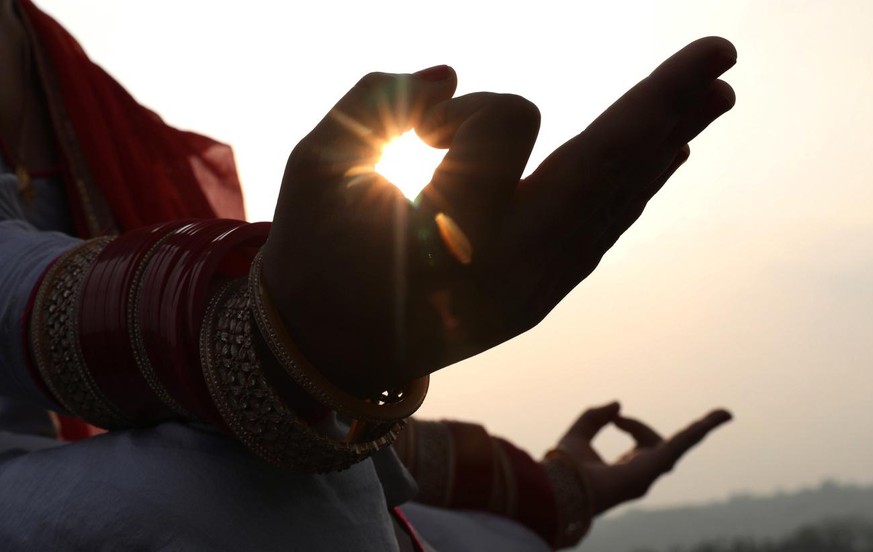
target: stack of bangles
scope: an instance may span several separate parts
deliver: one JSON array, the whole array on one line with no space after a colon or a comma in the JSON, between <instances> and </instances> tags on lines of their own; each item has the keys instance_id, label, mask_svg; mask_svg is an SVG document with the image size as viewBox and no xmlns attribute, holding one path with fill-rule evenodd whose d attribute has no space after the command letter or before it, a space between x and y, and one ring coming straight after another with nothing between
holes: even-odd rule
<instances>
[{"instance_id":1,"label":"stack of bangles","mask_svg":"<svg viewBox=\"0 0 873 552\"><path fill-rule=\"evenodd\" d=\"M151 425L168 420L204 421L235 437L262 458L279 467L310 472L342 470L393 443L407 418L421 405L428 388L428 377L416 379L399 389L386 390L374 397L356 397L341 389L308 364L287 333L261 273L260 247L269 235L270 223L251 224L235 220L209 219L166 223L132 231L116 238L102 238L86 241L53 262L35 290L27 320L32 376L66 410L101 428L122 428ZM337 438L317 429L318 424L331 411L352 424L347 436Z\"/></svg>"},{"instance_id":2,"label":"stack of bangles","mask_svg":"<svg viewBox=\"0 0 873 552\"><path fill-rule=\"evenodd\" d=\"M418 484L417 502L444 508L485 511L515 520L533 531L556 550L573 546L587 533L594 515L591 489L583 469L572 456L559 447L547 453L543 462L537 462L526 453L505 440L491 435L481 425L455 421L425 421L412 419L395 446L395 451Z\"/></svg>"}]
</instances>

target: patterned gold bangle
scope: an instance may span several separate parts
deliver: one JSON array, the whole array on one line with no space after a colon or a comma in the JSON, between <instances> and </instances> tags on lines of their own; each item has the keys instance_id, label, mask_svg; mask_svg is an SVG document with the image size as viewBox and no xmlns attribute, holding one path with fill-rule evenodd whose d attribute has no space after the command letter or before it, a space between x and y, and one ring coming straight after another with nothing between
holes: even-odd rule
<instances>
[{"instance_id":1,"label":"patterned gold bangle","mask_svg":"<svg viewBox=\"0 0 873 552\"><path fill-rule=\"evenodd\" d=\"M561 449L553 449L547 453L542 463L554 490L558 515L558 523L556 537L554 544L557 549L572 546L579 542L589 530L593 517L591 497L591 489L586 476L579 468L574 459Z\"/></svg>"},{"instance_id":2,"label":"patterned gold bangle","mask_svg":"<svg viewBox=\"0 0 873 552\"><path fill-rule=\"evenodd\" d=\"M421 406L426 395L429 383L429 375L415 379L400 389L383 391L378 397L371 399L362 399L346 392L335 385L326 377L308 363L287 332L275 307L262 272L263 257L260 251L254 259L249 277L249 292L252 297L256 324L271 352L292 380L312 397L325 406L351 418L365 422L382 423L409 417Z\"/></svg>"},{"instance_id":3,"label":"patterned gold bangle","mask_svg":"<svg viewBox=\"0 0 873 552\"><path fill-rule=\"evenodd\" d=\"M87 241L61 256L49 269L36 295L29 327L29 344L34 363L44 383L65 409L95 425L105 428L129 427L133 424L99 389L83 359L79 337L79 303L82 286L89 269L101 251L113 238L106 237Z\"/></svg>"},{"instance_id":4,"label":"patterned gold bangle","mask_svg":"<svg viewBox=\"0 0 873 552\"><path fill-rule=\"evenodd\" d=\"M366 442L350 442L331 439L297 417L291 407L287 406L269 383L259 363L253 342L255 327L250 286L240 281L233 281L213 296L202 327L200 341L202 365L208 389L222 418L235 436L259 457L279 467L308 472L325 472L345 469L391 444L405 425L403 419L374 427L374 435Z\"/></svg>"}]
</instances>

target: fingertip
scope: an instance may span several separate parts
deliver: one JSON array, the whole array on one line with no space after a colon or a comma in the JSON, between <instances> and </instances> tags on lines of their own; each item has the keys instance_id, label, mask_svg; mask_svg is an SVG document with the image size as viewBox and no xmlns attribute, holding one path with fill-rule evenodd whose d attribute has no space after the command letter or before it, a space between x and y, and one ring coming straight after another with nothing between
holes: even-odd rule
<instances>
[{"instance_id":1,"label":"fingertip","mask_svg":"<svg viewBox=\"0 0 873 552\"><path fill-rule=\"evenodd\" d=\"M688 59L695 59L700 63L699 67L703 71L702 76L707 80L715 78L737 64L737 50L731 42L721 37L715 36L710 36L693 41L679 52L679 58Z\"/></svg>"},{"instance_id":2,"label":"fingertip","mask_svg":"<svg viewBox=\"0 0 873 552\"><path fill-rule=\"evenodd\" d=\"M456 73L452 67L443 64L423 69L412 74L419 84L418 88L431 100L427 104L432 105L438 102L450 99L454 95L457 85L457 77Z\"/></svg>"},{"instance_id":3,"label":"fingertip","mask_svg":"<svg viewBox=\"0 0 873 552\"><path fill-rule=\"evenodd\" d=\"M720 111L723 113L733 108L736 103L736 94L734 90L727 82L720 80L715 80L711 85L709 93L719 103Z\"/></svg>"},{"instance_id":4,"label":"fingertip","mask_svg":"<svg viewBox=\"0 0 873 552\"><path fill-rule=\"evenodd\" d=\"M691 150L690 145L686 143L680 149L677 155L677 162L684 163L690 156Z\"/></svg>"},{"instance_id":5,"label":"fingertip","mask_svg":"<svg viewBox=\"0 0 873 552\"><path fill-rule=\"evenodd\" d=\"M734 44L728 40L722 37L713 35L698 40L697 43L702 43L726 59L736 62L738 58L738 53Z\"/></svg>"},{"instance_id":6,"label":"fingertip","mask_svg":"<svg viewBox=\"0 0 873 552\"><path fill-rule=\"evenodd\" d=\"M413 75L427 82L440 82L457 79L456 73L453 68L445 64L441 64L417 71Z\"/></svg>"},{"instance_id":7,"label":"fingertip","mask_svg":"<svg viewBox=\"0 0 873 552\"><path fill-rule=\"evenodd\" d=\"M619 413L621 409L620 401L615 400L601 407L601 410L613 417L619 416Z\"/></svg>"},{"instance_id":8,"label":"fingertip","mask_svg":"<svg viewBox=\"0 0 873 552\"><path fill-rule=\"evenodd\" d=\"M720 408L715 410L710 413L707 417L710 421L716 424L720 424L725 423L732 420L733 416L731 412L725 409Z\"/></svg>"},{"instance_id":9,"label":"fingertip","mask_svg":"<svg viewBox=\"0 0 873 552\"><path fill-rule=\"evenodd\" d=\"M614 418L620 412L620 404L617 400L600 406L589 407L584 413L582 417L593 418L604 420Z\"/></svg>"},{"instance_id":10,"label":"fingertip","mask_svg":"<svg viewBox=\"0 0 873 552\"><path fill-rule=\"evenodd\" d=\"M423 114L421 119L417 124L414 129L419 138L431 147L443 149L450 147L454 130L451 126L446 124L447 116L448 118L446 102L442 101L432 106Z\"/></svg>"}]
</instances>

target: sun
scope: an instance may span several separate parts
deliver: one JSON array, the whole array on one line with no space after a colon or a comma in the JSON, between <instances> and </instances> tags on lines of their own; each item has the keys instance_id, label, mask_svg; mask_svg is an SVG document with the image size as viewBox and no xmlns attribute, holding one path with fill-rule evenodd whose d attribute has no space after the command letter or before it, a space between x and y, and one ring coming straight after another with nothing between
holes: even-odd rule
<instances>
[{"instance_id":1,"label":"sun","mask_svg":"<svg viewBox=\"0 0 873 552\"><path fill-rule=\"evenodd\" d=\"M411 201L417 197L423 188L429 184L435 170L445 155L447 150L439 149L428 146L411 130L385 144L380 160L375 164L375 170L395 186Z\"/></svg>"}]
</instances>

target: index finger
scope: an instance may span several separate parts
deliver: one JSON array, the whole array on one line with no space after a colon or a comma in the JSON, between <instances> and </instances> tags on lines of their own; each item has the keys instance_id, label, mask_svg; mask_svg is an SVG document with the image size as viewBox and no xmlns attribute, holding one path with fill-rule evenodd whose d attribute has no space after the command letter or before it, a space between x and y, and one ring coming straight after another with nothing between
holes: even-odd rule
<instances>
[{"instance_id":1,"label":"index finger","mask_svg":"<svg viewBox=\"0 0 873 552\"><path fill-rule=\"evenodd\" d=\"M418 132L427 141L436 146L450 148L436 171L430 184L423 192L423 198L437 210L449 213L471 237L475 245L480 245L498 225L508 205L531 153L540 126L540 114L535 105L520 96L480 92L453 98L437 105L428 112Z\"/></svg>"},{"instance_id":2,"label":"index finger","mask_svg":"<svg viewBox=\"0 0 873 552\"><path fill-rule=\"evenodd\" d=\"M663 438L651 427L639 420L622 416L618 416L613 422L616 427L629 434L635 440L637 447L652 447L657 445L663 441Z\"/></svg>"},{"instance_id":3,"label":"index finger","mask_svg":"<svg viewBox=\"0 0 873 552\"><path fill-rule=\"evenodd\" d=\"M683 455L700 442L713 430L732 419L732 415L727 411L722 409L718 409L711 412L704 417L696 421L684 429L680 431L664 442L664 450L670 466L676 463Z\"/></svg>"}]
</instances>

